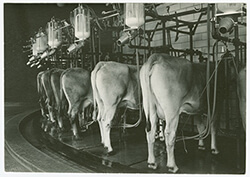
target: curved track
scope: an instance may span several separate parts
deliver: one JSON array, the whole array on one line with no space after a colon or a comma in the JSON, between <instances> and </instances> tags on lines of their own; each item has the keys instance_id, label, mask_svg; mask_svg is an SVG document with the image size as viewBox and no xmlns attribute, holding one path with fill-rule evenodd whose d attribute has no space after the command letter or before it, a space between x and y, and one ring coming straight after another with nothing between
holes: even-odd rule
<instances>
[{"instance_id":1,"label":"curved track","mask_svg":"<svg viewBox=\"0 0 250 177\"><path fill-rule=\"evenodd\" d=\"M144 128L143 124L136 128L126 130L126 133L120 133L120 129L112 129L111 134L111 139L115 153L111 155L106 155L103 147L100 143L100 136L97 124L92 124L87 131L82 133L82 138L78 140L73 140L71 131L67 131L60 133L58 133L54 126L50 126L45 133L41 128L41 120L40 110L31 114L20 123L20 129L23 136L34 146L45 153L47 153L55 159L67 163L83 172L98 173L167 173L167 168L165 167L166 157L165 146L163 142L157 141L155 151L159 166L157 170L152 170L147 168L147 144L145 138ZM238 158L237 156L235 139L223 137L218 137L221 151L220 155L216 156L211 155L210 150L202 151L197 150L197 141L186 141L184 149L184 144L181 142L176 143L176 147L175 151L176 155L176 160L180 168L179 173L190 174L242 174L245 170L245 162L244 153L241 153L240 162L236 162ZM239 163L241 164L239 168Z\"/></svg>"}]
</instances>

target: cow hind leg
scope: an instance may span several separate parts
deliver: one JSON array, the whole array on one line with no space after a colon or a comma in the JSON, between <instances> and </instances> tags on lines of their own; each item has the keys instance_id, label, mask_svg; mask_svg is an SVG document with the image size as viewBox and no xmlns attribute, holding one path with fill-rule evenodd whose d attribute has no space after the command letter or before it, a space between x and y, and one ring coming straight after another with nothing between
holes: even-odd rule
<instances>
[{"instance_id":1,"label":"cow hind leg","mask_svg":"<svg viewBox=\"0 0 250 177\"><path fill-rule=\"evenodd\" d=\"M176 136L176 132L178 124L178 121L179 115L178 115L173 118L174 119L168 120L166 119L165 135L165 139L167 154L167 167L169 171L174 173L178 171L178 168L175 162L174 152L174 148Z\"/></svg>"},{"instance_id":2,"label":"cow hind leg","mask_svg":"<svg viewBox=\"0 0 250 177\"><path fill-rule=\"evenodd\" d=\"M104 147L107 148L107 153L111 153L113 150L112 146L111 145L110 134L111 126L111 122L114 116L116 109L116 105L112 107L107 109L106 110L104 113L103 127L104 141Z\"/></svg>"},{"instance_id":3,"label":"cow hind leg","mask_svg":"<svg viewBox=\"0 0 250 177\"><path fill-rule=\"evenodd\" d=\"M63 130L63 122L62 115L59 114L58 117L58 125L60 130Z\"/></svg>"},{"instance_id":4,"label":"cow hind leg","mask_svg":"<svg viewBox=\"0 0 250 177\"><path fill-rule=\"evenodd\" d=\"M72 128L73 136L75 139L79 139L80 138L78 130L79 126L79 123L77 118L78 114L78 110L75 108L74 107L71 111L70 118L71 122L70 120Z\"/></svg>"},{"instance_id":5,"label":"cow hind leg","mask_svg":"<svg viewBox=\"0 0 250 177\"><path fill-rule=\"evenodd\" d=\"M148 161L147 159L148 164L148 168L156 169L157 168L157 164L155 159L154 150L155 137L157 124L157 118L156 113L154 113L150 115L148 122L148 126L151 126L146 129L146 135L148 146Z\"/></svg>"},{"instance_id":6,"label":"cow hind leg","mask_svg":"<svg viewBox=\"0 0 250 177\"><path fill-rule=\"evenodd\" d=\"M105 145L104 144L104 135L103 130L104 132L103 127L103 125L101 120L98 120L99 127L100 131L101 139L101 144Z\"/></svg>"},{"instance_id":7,"label":"cow hind leg","mask_svg":"<svg viewBox=\"0 0 250 177\"><path fill-rule=\"evenodd\" d=\"M54 114L54 110L52 106L48 105L48 109L50 121L53 123L55 122Z\"/></svg>"}]
</instances>

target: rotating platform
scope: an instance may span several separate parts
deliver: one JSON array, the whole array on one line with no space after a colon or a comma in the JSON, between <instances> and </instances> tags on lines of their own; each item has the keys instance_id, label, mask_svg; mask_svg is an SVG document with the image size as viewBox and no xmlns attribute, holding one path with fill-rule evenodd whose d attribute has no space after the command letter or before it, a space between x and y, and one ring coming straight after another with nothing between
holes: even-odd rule
<instances>
[{"instance_id":1,"label":"rotating platform","mask_svg":"<svg viewBox=\"0 0 250 177\"><path fill-rule=\"evenodd\" d=\"M29 120L33 127L33 132L28 132L36 134L39 138L39 141L54 152L71 161L87 168L96 173L168 173L166 166L167 157L165 147L165 143L158 140L156 140L155 147L155 152L158 168L154 170L147 168L147 145L143 122L139 127L128 129L124 133L122 129L118 128L111 129L111 143L115 152L109 155L105 153L105 149L101 143L100 137L99 128L97 123L92 124L87 131L81 133L81 138L76 140L72 135L71 130L58 133L57 128L51 124L45 133L41 127L41 116L39 111L32 114L32 118ZM185 174L245 174L245 148L244 141L240 142L241 153L237 154L237 144L235 138L222 137L218 136L218 146L220 150L220 155L212 155L209 149L209 137L205 141L207 150L203 151L198 150L197 145L198 141L190 140L183 142L181 141L176 143L175 148L175 152L176 162L179 168L178 173ZM29 135L24 133L25 138L29 141ZM22 126L25 131L25 122Z\"/></svg>"}]
</instances>

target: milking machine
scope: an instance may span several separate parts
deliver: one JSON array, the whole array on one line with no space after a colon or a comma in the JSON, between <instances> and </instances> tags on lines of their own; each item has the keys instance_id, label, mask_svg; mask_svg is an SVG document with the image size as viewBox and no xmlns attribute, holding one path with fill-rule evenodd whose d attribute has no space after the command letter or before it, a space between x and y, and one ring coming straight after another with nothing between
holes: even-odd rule
<instances>
[{"instance_id":1,"label":"milking machine","mask_svg":"<svg viewBox=\"0 0 250 177\"><path fill-rule=\"evenodd\" d=\"M39 66L40 63L42 59L43 52L47 50L48 46L47 45L47 36L45 32L44 32L42 28L40 28L38 32L35 35L29 42L31 43L30 48L31 48L30 51L32 51L31 57L29 59L27 63L27 65L31 67L38 66Z\"/></svg>"}]
</instances>

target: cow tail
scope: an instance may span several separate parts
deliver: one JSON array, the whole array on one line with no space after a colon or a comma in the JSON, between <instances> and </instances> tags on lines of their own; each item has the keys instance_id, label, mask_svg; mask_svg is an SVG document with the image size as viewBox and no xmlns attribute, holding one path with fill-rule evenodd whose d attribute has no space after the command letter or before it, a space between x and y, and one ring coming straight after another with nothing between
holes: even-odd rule
<instances>
[{"instance_id":1,"label":"cow tail","mask_svg":"<svg viewBox=\"0 0 250 177\"><path fill-rule=\"evenodd\" d=\"M39 72L37 76L37 90L39 97L39 103L41 99L41 85L42 87L41 82L41 78L42 72Z\"/></svg>"},{"instance_id":2,"label":"cow tail","mask_svg":"<svg viewBox=\"0 0 250 177\"><path fill-rule=\"evenodd\" d=\"M59 115L63 115L64 114L63 110L66 109L62 106L65 106L65 101L67 100L65 94L63 90L62 78L66 72L68 70L64 71L63 71L60 77L60 96L59 111Z\"/></svg>"},{"instance_id":3,"label":"cow tail","mask_svg":"<svg viewBox=\"0 0 250 177\"><path fill-rule=\"evenodd\" d=\"M95 120L97 120L97 102L96 99L97 101L99 94L98 96L98 91L96 85L96 79L97 73L104 64L100 62L95 66L95 67L93 71L91 73L91 83L93 91L93 107L94 107L92 119ZM98 113L99 115L100 113L100 112Z\"/></svg>"},{"instance_id":4,"label":"cow tail","mask_svg":"<svg viewBox=\"0 0 250 177\"><path fill-rule=\"evenodd\" d=\"M152 55L148 60L142 67L140 72L141 88L142 88L143 104L144 111L146 118L146 129L148 133L151 129L151 123L149 118L150 114L150 102L153 101L152 98L152 93L150 83L150 75L151 71L154 61L152 57Z\"/></svg>"}]
</instances>

